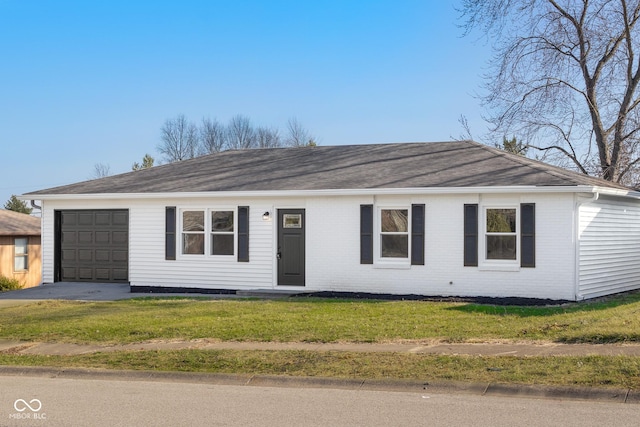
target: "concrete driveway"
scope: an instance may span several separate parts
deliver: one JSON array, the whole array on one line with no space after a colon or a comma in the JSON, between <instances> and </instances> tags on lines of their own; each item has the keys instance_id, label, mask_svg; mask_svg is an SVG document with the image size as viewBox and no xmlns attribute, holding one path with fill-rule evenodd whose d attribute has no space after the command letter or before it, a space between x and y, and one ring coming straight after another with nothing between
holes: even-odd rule
<instances>
[{"instance_id":1,"label":"concrete driveway","mask_svg":"<svg viewBox=\"0 0 640 427\"><path fill-rule=\"evenodd\" d=\"M221 298L228 297L236 297L236 295L206 294L156 293L131 293L129 284L109 283L60 282L50 284L45 284L35 287L14 291L4 292L0 293L0 307L18 305L39 300L56 300L103 301L111 301L144 297L174 297L178 296L195 297Z\"/></svg>"}]
</instances>

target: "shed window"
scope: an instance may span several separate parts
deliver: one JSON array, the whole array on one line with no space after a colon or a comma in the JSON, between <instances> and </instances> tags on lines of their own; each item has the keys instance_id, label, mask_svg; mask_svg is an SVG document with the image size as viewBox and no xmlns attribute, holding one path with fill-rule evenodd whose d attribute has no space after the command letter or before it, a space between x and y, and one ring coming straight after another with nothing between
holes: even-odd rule
<instances>
[{"instance_id":1,"label":"shed window","mask_svg":"<svg viewBox=\"0 0 640 427\"><path fill-rule=\"evenodd\" d=\"M28 270L28 238L14 238L14 271L19 272Z\"/></svg>"}]
</instances>

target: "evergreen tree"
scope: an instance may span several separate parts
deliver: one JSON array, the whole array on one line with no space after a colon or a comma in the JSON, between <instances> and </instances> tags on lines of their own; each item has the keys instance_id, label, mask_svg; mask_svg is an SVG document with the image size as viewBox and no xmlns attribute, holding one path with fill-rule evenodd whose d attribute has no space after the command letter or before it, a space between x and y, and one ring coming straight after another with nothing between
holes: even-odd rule
<instances>
[{"instance_id":1,"label":"evergreen tree","mask_svg":"<svg viewBox=\"0 0 640 427\"><path fill-rule=\"evenodd\" d=\"M10 199L5 203L4 208L11 211L28 214L32 213L32 208L27 206L26 202L20 200L13 194Z\"/></svg>"}]
</instances>

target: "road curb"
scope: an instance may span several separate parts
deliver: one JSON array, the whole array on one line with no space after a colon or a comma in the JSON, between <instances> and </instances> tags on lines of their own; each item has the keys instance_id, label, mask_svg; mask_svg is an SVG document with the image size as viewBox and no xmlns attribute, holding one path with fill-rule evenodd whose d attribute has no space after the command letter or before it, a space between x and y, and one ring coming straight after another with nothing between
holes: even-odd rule
<instances>
[{"instance_id":1,"label":"road curb","mask_svg":"<svg viewBox=\"0 0 640 427\"><path fill-rule=\"evenodd\" d=\"M95 379L121 381L146 381L200 383L216 385L232 385L262 387L321 388L352 390L450 394L468 394L486 396L541 398L561 400L576 400L603 401L611 403L640 404L640 393L630 389L617 389L577 387L562 387L531 385L469 383L456 381L428 381L393 379L359 379L265 375L182 372L111 370L105 369L9 366L0 365L0 376L22 376L55 378L60 379Z\"/></svg>"}]
</instances>

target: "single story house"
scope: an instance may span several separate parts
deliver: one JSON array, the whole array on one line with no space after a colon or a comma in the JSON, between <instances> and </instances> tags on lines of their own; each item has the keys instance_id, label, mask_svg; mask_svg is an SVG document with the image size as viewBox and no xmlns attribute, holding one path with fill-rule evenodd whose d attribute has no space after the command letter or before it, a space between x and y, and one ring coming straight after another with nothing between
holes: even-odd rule
<instances>
[{"instance_id":1,"label":"single story house","mask_svg":"<svg viewBox=\"0 0 640 427\"><path fill-rule=\"evenodd\" d=\"M565 170L470 141L262 149L224 152L123 174L24 194L21 198L42 200L44 281L129 282L133 290L199 289L205 292L228 290L282 290L353 292L447 296L515 297L561 300L581 300L640 288L640 193L617 184Z\"/></svg>"},{"instance_id":2,"label":"single story house","mask_svg":"<svg viewBox=\"0 0 640 427\"><path fill-rule=\"evenodd\" d=\"M41 245L41 219L26 214L5 210L0 210L0 275L12 279L16 279L26 287L38 286L42 282Z\"/></svg>"}]
</instances>

